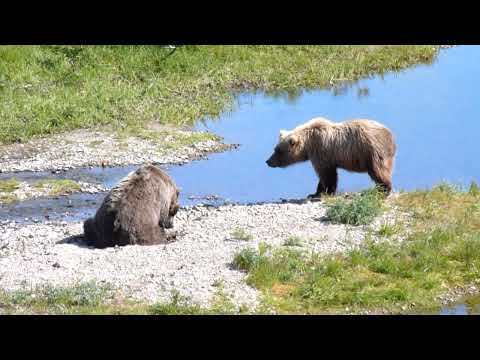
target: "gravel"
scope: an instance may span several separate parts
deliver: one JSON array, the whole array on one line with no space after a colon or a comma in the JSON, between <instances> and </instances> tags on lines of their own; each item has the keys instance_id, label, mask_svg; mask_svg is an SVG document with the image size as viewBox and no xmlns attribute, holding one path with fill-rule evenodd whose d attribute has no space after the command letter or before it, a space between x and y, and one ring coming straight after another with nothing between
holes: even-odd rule
<instances>
[{"instance_id":1,"label":"gravel","mask_svg":"<svg viewBox=\"0 0 480 360\"><path fill-rule=\"evenodd\" d=\"M104 249L86 248L77 236L82 235L82 223L50 222L26 225L6 221L0 222L0 286L6 290L27 289L46 284L64 286L91 280L107 283L125 295L148 303L168 301L174 290L202 307L209 307L218 292L217 282L223 282L223 292L234 304L252 309L258 305L261 298L259 292L245 283L246 274L234 268L232 262L235 254L246 247L257 248L261 242L281 247L291 234L304 240L301 248L323 253L345 250L362 242L366 228L331 224L324 220L326 208L321 202L308 202L248 205L227 205L216 208L208 206L183 207L176 216L175 229L178 235L176 241L168 244L151 246L129 246ZM253 236L253 240L236 240L231 233L238 228ZM373 226L388 220L388 214L382 219L377 220Z\"/></svg>"},{"instance_id":2,"label":"gravel","mask_svg":"<svg viewBox=\"0 0 480 360\"><path fill-rule=\"evenodd\" d=\"M24 144L14 144L0 146L0 172L36 171L53 170L65 170L80 167L107 166L122 166L152 162L156 164L184 164L192 160L203 158L209 153L227 150L239 146L235 145L224 144L218 141L208 140L173 150L161 147L169 142L167 138L160 143L135 137L130 137L122 141L112 134L104 132L87 130L76 130L69 133L34 139ZM190 131L177 131L188 135Z\"/></svg>"}]
</instances>

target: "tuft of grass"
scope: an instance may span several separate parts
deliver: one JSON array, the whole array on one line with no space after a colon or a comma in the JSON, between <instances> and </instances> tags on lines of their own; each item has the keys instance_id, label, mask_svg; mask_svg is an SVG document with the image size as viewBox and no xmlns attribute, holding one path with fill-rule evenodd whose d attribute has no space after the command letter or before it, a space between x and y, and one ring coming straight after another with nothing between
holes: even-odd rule
<instances>
[{"instance_id":1,"label":"tuft of grass","mask_svg":"<svg viewBox=\"0 0 480 360\"><path fill-rule=\"evenodd\" d=\"M465 286L477 282L480 277L480 195L460 191L454 187L443 184L430 190L403 194L393 201L395 205L412 214L414 223L407 234L404 227L398 226L396 230L406 236L401 243L389 241L375 242L367 239L362 246L340 254L317 255L290 250L275 250L269 254L251 250L243 250L234 259L241 269L248 271L247 282L263 291L267 305L272 306L280 313L343 313L347 307L352 313L367 310L375 312L386 311L395 313L412 312L415 305L415 312L430 311L439 307L437 298L452 288Z\"/></svg>"},{"instance_id":2,"label":"tuft of grass","mask_svg":"<svg viewBox=\"0 0 480 360\"><path fill-rule=\"evenodd\" d=\"M14 191L19 188L20 184L19 181L14 178L6 180L0 180L0 193L10 193Z\"/></svg>"},{"instance_id":3,"label":"tuft of grass","mask_svg":"<svg viewBox=\"0 0 480 360\"><path fill-rule=\"evenodd\" d=\"M248 271L258 264L261 258L257 252L253 249L247 248L248 249L243 249L242 251L235 255L233 262L234 265L237 269L242 270Z\"/></svg>"},{"instance_id":4,"label":"tuft of grass","mask_svg":"<svg viewBox=\"0 0 480 360\"><path fill-rule=\"evenodd\" d=\"M293 93L300 88L316 88L331 87L330 82L336 79L347 79L354 81L366 76L401 70L418 63L431 63L436 57L438 46L359 46L332 45L324 46L246 46L242 45L226 46L181 46L169 57L170 50L162 46L107 46L99 45L66 46L62 45L22 46L0 46L0 92L5 100L0 108L0 144L27 140L34 136L65 132L73 129L106 126L116 130L144 127L148 123L170 124L176 126L189 125L202 118L218 116L221 112L233 108L234 91L253 90Z\"/></svg>"},{"instance_id":5,"label":"tuft of grass","mask_svg":"<svg viewBox=\"0 0 480 360\"><path fill-rule=\"evenodd\" d=\"M382 194L375 188L371 189L365 190L355 196L352 200L348 200L341 198L337 198L331 203L327 205L328 207L326 214L327 218L332 222L350 225L365 225L371 223L375 217L381 213L382 209Z\"/></svg>"},{"instance_id":6,"label":"tuft of grass","mask_svg":"<svg viewBox=\"0 0 480 360\"><path fill-rule=\"evenodd\" d=\"M0 203L4 203L7 204L12 203L18 200L17 196L10 194L1 194L0 192Z\"/></svg>"},{"instance_id":7,"label":"tuft of grass","mask_svg":"<svg viewBox=\"0 0 480 360\"><path fill-rule=\"evenodd\" d=\"M378 235L383 237L387 237L387 238L391 237L397 233L400 230L398 225L393 225L385 223L381 225L377 232Z\"/></svg>"},{"instance_id":8,"label":"tuft of grass","mask_svg":"<svg viewBox=\"0 0 480 360\"><path fill-rule=\"evenodd\" d=\"M302 241L299 237L295 236L290 236L284 241L283 245L286 246L297 247L301 247L303 243Z\"/></svg>"},{"instance_id":9,"label":"tuft of grass","mask_svg":"<svg viewBox=\"0 0 480 360\"><path fill-rule=\"evenodd\" d=\"M235 228L231 233L231 237L234 239L244 241L249 241L253 240L253 236L250 234L245 230L241 228Z\"/></svg>"},{"instance_id":10,"label":"tuft of grass","mask_svg":"<svg viewBox=\"0 0 480 360\"><path fill-rule=\"evenodd\" d=\"M476 196L480 195L480 188L478 184L474 181L472 181L469 188L469 192L472 196Z\"/></svg>"},{"instance_id":11,"label":"tuft of grass","mask_svg":"<svg viewBox=\"0 0 480 360\"><path fill-rule=\"evenodd\" d=\"M20 184L16 179L12 178L13 179L4 180L0 180L0 203L11 203L16 201L17 197L13 194L12 193L19 188Z\"/></svg>"},{"instance_id":12,"label":"tuft of grass","mask_svg":"<svg viewBox=\"0 0 480 360\"><path fill-rule=\"evenodd\" d=\"M153 305L148 308L148 313L152 315L204 315L208 312L197 305L193 304L193 306L188 300L188 298L182 296L177 292L173 292L172 299L167 303L158 303Z\"/></svg>"},{"instance_id":13,"label":"tuft of grass","mask_svg":"<svg viewBox=\"0 0 480 360\"><path fill-rule=\"evenodd\" d=\"M38 189L43 190L48 190L48 196L55 196L67 194L79 191L81 190L81 186L76 182L72 180L66 179L47 179L45 180L40 180L34 183L33 186Z\"/></svg>"}]
</instances>

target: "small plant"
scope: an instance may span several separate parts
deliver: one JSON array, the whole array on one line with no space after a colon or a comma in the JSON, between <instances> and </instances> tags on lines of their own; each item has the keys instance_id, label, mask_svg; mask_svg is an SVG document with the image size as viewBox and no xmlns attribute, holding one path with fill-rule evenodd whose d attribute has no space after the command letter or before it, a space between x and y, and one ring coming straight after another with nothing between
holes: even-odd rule
<instances>
[{"instance_id":1,"label":"small plant","mask_svg":"<svg viewBox=\"0 0 480 360\"><path fill-rule=\"evenodd\" d=\"M237 228L233 230L231 234L232 238L237 240L248 241L253 240L253 236L248 233L243 229L239 228Z\"/></svg>"},{"instance_id":2,"label":"small plant","mask_svg":"<svg viewBox=\"0 0 480 360\"><path fill-rule=\"evenodd\" d=\"M350 201L340 198L336 199L333 203L327 205L328 207L326 215L329 220L335 223L338 223L350 225L365 225L373 221L373 220L381 211L381 194L375 187L374 189L366 190L357 195Z\"/></svg>"},{"instance_id":3,"label":"small plant","mask_svg":"<svg viewBox=\"0 0 480 360\"><path fill-rule=\"evenodd\" d=\"M284 241L283 245L286 246L298 246L298 247L302 246L302 241L299 237L295 236L290 236Z\"/></svg>"},{"instance_id":4,"label":"small plant","mask_svg":"<svg viewBox=\"0 0 480 360\"><path fill-rule=\"evenodd\" d=\"M235 255L233 263L238 269L247 271L249 270L259 263L261 256L254 249L248 248L249 249L244 249Z\"/></svg>"},{"instance_id":5,"label":"small plant","mask_svg":"<svg viewBox=\"0 0 480 360\"><path fill-rule=\"evenodd\" d=\"M480 188L478 184L474 181L472 181L469 188L469 194L473 196L478 196L480 193Z\"/></svg>"},{"instance_id":6,"label":"small plant","mask_svg":"<svg viewBox=\"0 0 480 360\"><path fill-rule=\"evenodd\" d=\"M390 224L385 223L381 225L377 233L381 236L384 237L390 237L394 235L398 231L398 227L394 225L390 225Z\"/></svg>"},{"instance_id":7,"label":"small plant","mask_svg":"<svg viewBox=\"0 0 480 360\"><path fill-rule=\"evenodd\" d=\"M207 313L201 308L195 304L191 304L188 298L183 296L177 291L173 291L171 300L167 303L158 303L153 305L149 307L148 313L152 315L201 315Z\"/></svg>"}]
</instances>

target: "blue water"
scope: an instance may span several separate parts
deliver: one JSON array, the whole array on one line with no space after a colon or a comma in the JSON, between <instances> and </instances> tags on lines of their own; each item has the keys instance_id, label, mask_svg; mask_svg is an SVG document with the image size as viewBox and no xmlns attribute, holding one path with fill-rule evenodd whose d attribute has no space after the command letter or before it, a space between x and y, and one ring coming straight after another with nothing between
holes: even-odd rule
<instances>
[{"instance_id":1,"label":"blue water","mask_svg":"<svg viewBox=\"0 0 480 360\"><path fill-rule=\"evenodd\" d=\"M440 311L440 315L480 315L480 298L477 294L477 296L471 296L467 297L456 303L451 305L442 307Z\"/></svg>"},{"instance_id":2,"label":"blue water","mask_svg":"<svg viewBox=\"0 0 480 360\"><path fill-rule=\"evenodd\" d=\"M224 137L226 142L240 143L241 147L235 151L211 155L208 161L198 161L182 167L173 167L167 170L182 189L182 203L189 203L188 197L214 194L235 202L275 201L281 198L302 198L316 190L317 178L309 162L282 169L268 168L264 161L270 156L277 141L279 129L291 129L319 115L338 122L354 118L370 118L385 124L393 131L397 142L397 154L393 180L395 190L428 189L443 180L466 187L473 180L480 181L479 141L480 129L480 106L476 87L480 80L480 46L461 46L452 49L442 50L433 65L422 65L399 72L363 80L347 88L333 90L302 91L299 96L256 94L245 94L238 96L238 109L215 120L207 119L196 126L200 130L207 129ZM348 173L342 170L339 174L339 191L357 191L373 185L367 174Z\"/></svg>"},{"instance_id":3,"label":"blue water","mask_svg":"<svg viewBox=\"0 0 480 360\"><path fill-rule=\"evenodd\" d=\"M397 73L374 77L330 90L300 91L295 94L279 93L273 95L263 93L238 95L236 109L215 119L205 119L196 125L197 130L208 130L222 136L226 142L242 144L237 150L210 155L208 160L195 161L184 166L171 166L166 169L181 189L180 201L183 206L198 203L221 203L225 201L244 203L274 201L303 198L316 190L318 179L309 162L295 165L285 169L269 168L264 161L271 155L281 129L291 129L319 115L338 122L354 118L370 118L385 124L393 131L397 144L397 153L393 178L394 190L409 190L430 188L444 180L467 188L471 181L480 182L479 140L480 130L480 103L477 99L477 85L480 81L480 46L461 46L441 51L434 64L417 66ZM45 176L70 178L102 183L111 188L130 171L135 170L137 165L120 168L76 169L60 175L41 174ZM339 170L339 192L357 191L374 185L367 174L350 173ZM201 198L214 195L221 199L210 201ZM26 173L27 178L34 178Z\"/></svg>"}]
</instances>

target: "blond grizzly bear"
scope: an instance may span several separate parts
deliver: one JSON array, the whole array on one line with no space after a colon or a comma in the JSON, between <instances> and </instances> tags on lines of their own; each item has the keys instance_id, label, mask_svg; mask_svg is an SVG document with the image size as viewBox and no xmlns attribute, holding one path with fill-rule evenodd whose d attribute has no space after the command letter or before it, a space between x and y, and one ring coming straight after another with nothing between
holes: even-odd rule
<instances>
[{"instance_id":1,"label":"blond grizzly bear","mask_svg":"<svg viewBox=\"0 0 480 360\"><path fill-rule=\"evenodd\" d=\"M392 188L392 173L396 148L394 138L390 130L376 121L361 119L348 121L341 123L335 123L323 118L316 118L290 131L280 130L280 141L276 146L273 154L266 162L268 166L284 168L295 163L310 160L316 172L320 179L315 193L307 197L320 197L322 193L332 194L336 192L338 179L337 168L341 168L353 172L367 172L373 181L389 195Z\"/></svg>"},{"instance_id":2,"label":"blond grizzly bear","mask_svg":"<svg viewBox=\"0 0 480 360\"><path fill-rule=\"evenodd\" d=\"M87 219L84 223L85 242L89 245L98 248L138 244L143 245L150 245L168 242L172 236L166 234L165 229L173 227L173 219L179 208L178 201L179 191L171 178L163 171L152 165L144 165L124 178L106 197L93 218Z\"/></svg>"}]
</instances>

